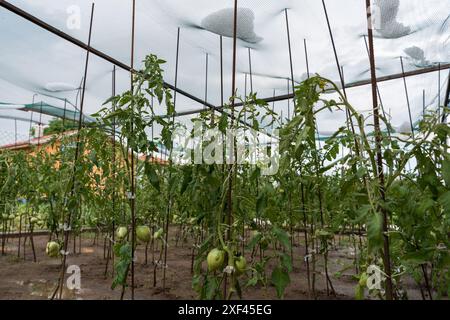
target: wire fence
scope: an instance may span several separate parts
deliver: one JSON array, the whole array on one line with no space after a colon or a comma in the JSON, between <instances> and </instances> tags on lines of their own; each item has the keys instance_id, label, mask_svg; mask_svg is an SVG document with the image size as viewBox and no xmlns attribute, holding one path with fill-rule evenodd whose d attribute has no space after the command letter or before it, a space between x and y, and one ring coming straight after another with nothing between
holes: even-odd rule
<instances>
[{"instance_id":1,"label":"wire fence","mask_svg":"<svg viewBox=\"0 0 450 320\"><path fill-rule=\"evenodd\" d=\"M0 130L0 148L3 146L28 141L29 137L29 135L28 134L20 133L16 133L12 131L10 131Z\"/></svg>"}]
</instances>

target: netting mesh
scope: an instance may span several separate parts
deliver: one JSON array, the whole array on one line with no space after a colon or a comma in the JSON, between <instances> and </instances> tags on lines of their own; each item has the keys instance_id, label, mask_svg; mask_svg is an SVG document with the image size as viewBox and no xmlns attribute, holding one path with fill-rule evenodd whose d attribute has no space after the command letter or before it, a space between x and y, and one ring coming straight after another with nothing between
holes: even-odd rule
<instances>
[{"instance_id":1,"label":"netting mesh","mask_svg":"<svg viewBox=\"0 0 450 320\"><path fill-rule=\"evenodd\" d=\"M307 77L304 40L307 44L310 71L340 82L321 1L313 0L295 1L239 0L238 19L237 83L239 95L244 95L252 87L259 97L269 97L293 92L289 82L290 72L285 9L288 13L292 44L294 79L297 84ZM219 35L223 36L223 62L225 99L231 95L232 45L232 1L208 1L157 0L153 1L137 1L136 16L136 40L135 61L139 62L149 53L154 53L166 60L165 81L174 84L177 32L180 27L180 47L178 87L203 100L207 84L207 101L215 105L221 105L220 50ZM8 11L0 8L0 29L8 31L0 33L0 42L9 44L2 47L2 58L0 62L0 100L20 104L30 104L34 93L39 93L38 99L61 109L66 98L72 105L80 105L79 90L84 71L85 51ZM450 63L450 0L375 0L373 4L377 73L378 77L401 73L400 57L404 58L405 72ZM357 0L326 0L337 51L347 84L370 79L368 55L364 40L367 30L365 1ZM93 47L126 64L130 64L131 24L131 6L129 2L118 0L96 0L92 38ZM9 2L81 41L87 42L91 1L83 0L78 1L13 0ZM409 96L414 122L422 116L424 107L423 96L425 90L425 109L434 109L443 104L448 72L444 70L408 78ZM112 64L92 54L88 71L85 101L86 114L96 112L111 94ZM402 78L379 84L383 103L395 126L400 126L408 120ZM361 111L370 110L370 85L348 90L350 101ZM324 132L332 131L342 123L342 115L324 115L318 124ZM116 92L120 93L129 88L129 73L118 68L116 80ZM201 108L203 106L179 95L176 108L180 112ZM287 117L289 100L274 104L274 111ZM191 117L183 117L178 120L188 123ZM163 107L157 107L156 113L164 113ZM206 72L206 54L208 54L208 72Z\"/></svg>"},{"instance_id":2,"label":"netting mesh","mask_svg":"<svg viewBox=\"0 0 450 320\"><path fill-rule=\"evenodd\" d=\"M29 137L28 135L22 133L18 133L16 134L15 132L7 131L0 130L0 145L3 146L9 146L20 143L26 141L28 141Z\"/></svg>"}]
</instances>

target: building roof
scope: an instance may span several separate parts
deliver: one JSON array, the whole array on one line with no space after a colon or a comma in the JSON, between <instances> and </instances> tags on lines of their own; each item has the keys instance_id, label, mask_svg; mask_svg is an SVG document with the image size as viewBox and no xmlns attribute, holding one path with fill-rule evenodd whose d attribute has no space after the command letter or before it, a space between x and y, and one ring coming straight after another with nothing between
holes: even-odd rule
<instances>
[{"instance_id":1,"label":"building roof","mask_svg":"<svg viewBox=\"0 0 450 320\"><path fill-rule=\"evenodd\" d=\"M36 146L46 144L50 142L57 134L51 134L49 135L45 135L40 137L30 138L29 140L16 142L17 143L8 144L0 146L0 150L16 150L27 149L33 146ZM68 131L64 132L64 136L70 136L74 135L77 131L78 130L70 130L72 131Z\"/></svg>"},{"instance_id":2,"label":"building roof","mask_svg":"<svg viewBox=\"0 0 450 320\"><path fill-rule=\"evenodd\" d=\"M39 137L32 138L28 140L24 141L20 141L15 143L2 145L0 146L0 150L25 150L30 148L34 146L44 145L49 143L56 137L61 134L49 134L51 135L46 135ZM168 164L168 160L166 160L159 156L152 155L148 157L145 155L141 155L137 158L141 161L145 161L146 160L152 163L163 164ZM77 133L78 130L69 130L71 131L66 131L62 134L65 136L72 136Z\"/></svg>"}]
</instances>

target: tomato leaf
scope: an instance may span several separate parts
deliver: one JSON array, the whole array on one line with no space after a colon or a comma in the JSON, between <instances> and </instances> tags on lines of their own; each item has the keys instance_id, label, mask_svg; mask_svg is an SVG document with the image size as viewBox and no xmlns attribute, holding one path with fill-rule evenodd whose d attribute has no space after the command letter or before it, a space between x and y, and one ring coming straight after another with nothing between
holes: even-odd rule
<instances>
[{"instance_id":1,"label":"tomato leaf","mask_svg":"<svg viewBox=\"0 0 450 320\"><path fill-rule=\"evenodd\" d=\"M256 203L256 208L257 216L262 216L266 207L267 207L267 197L265 193L261 193L258 197Z\"/></svg>"},{"instance_id":2,"label":"tomato leaf","mask_svg":"<svg viewBox=\"0 0 450 320\"><path fill-rule=\"evenodd\" d=\"M433 252L433 250L428 250L424 249L422 250L408 253L403 256L402 260L406 263L414 265L420 265L425 263L431 260Z\"/></svg>"},{"instance_id":3,"label":"tomato leaf","mask_svg":"<svg viewBox=\"0 0 450 320\"><path fill-rule=\"evenodd\" d=\"M450 188L450 159L446 158L442 163L442 175L447 187Z\"/></svg>"},{"instance_id":4,"label":"tomato leaf","mask_svg":"<svg viewBox=\"0 0 450 320\"><path fill-rule=\"evenodd\" d=\"M271 277L272 284L276 287L277 295L279 299L283 298L285 289L290 283L290 278L287 272L286 273L280 265L273 270Z\"/></svg>"},{"instance_id":5,"label":"tomato leaf","mask_svg":"<svg viewBox=\"0 0 450 320\"><path fill-rule=\"evenodd\" d=\"M444 209L447 213L450 213L450 191L447 191L440 196L438 200L442 205Z\"/></svg>"},{"instance_id":6,"label":"tomato leaf","mask_svg":"<svg viewBox=\"0 0 450 320\"><path fill-rule=\"evenodd\" d=\"M131 264L132 257L131 244L125 243L114 247L114 251L118 254L118 261L115 266L116 272L115 277L111 286L112 289L115 289L118 285L122 285L122 286L126 285L126 282L130 264Z\"/></svg>"},{"instance_id":7,"label":"tomato leaf","mask_svg":"<svg viewBox=\"0 0 450 320\"><path fill-rule=\"evenodd\" d=\"M382 216L380 213L376 212L370 216L368 221L367 230L367 234L369 242L369 250L372 252L382 248L383 243L382 224Z\"/></svg>"},{"instance_id":8,"label":"tomato leaf","mask_svg":"<svg viewBox=\"0 0 450 320\"><path fill-rule=\"evenodd\" d=\"M286 249L290 249L291 245L290 243L289 236L286 231L277 227L274 227L273 229L273 233L276 238Z\"/></svg>"},{"instance_id":9,"label":"tomato leaf","mask_svg":"<svg viewBox=\"0 0 450 320\"><path fill-rule=\"evenodd\" d=\"M358 284L355 288L355 299L358 300L364 300L364 290L365 290L364 286L362 286Z\"/></svg>"},{"instance_id":10,"label":"tomato leaf","mask_svg":"<svg viewBox=\"0 0 450 320\"><path fill-rule=\"evenodd\" d=\"M154 188L158 191L160 191L160 181L155 169L154 166L149 163L146 163L145 166L145 173L149 180L149 181Z\"/></svg>"},{"instance_id":11,"label":"tomato leaf","mask_svg":"<svg viewBox=\"0 0 450 320\"><path fill-rule=\"evenodd\" d=\"M290 255L289 255L285 253L281 253L280 256L281 265L287 270L289 271L287 272L292 272L293 268L292 261Z\"/></svg>"},{"instance_id":12,"label":"tomato leaf","mask_svg":"<svg viewBox=\"0 0 450 320\"><path fill-rule=\"evenodd\" d=\"M263 234L259 233L252 237L252 238L249 243L248 242L247 248L251 250L252 249L259 243L262 237L262 235Z\"/></svg>"}]
</instances>

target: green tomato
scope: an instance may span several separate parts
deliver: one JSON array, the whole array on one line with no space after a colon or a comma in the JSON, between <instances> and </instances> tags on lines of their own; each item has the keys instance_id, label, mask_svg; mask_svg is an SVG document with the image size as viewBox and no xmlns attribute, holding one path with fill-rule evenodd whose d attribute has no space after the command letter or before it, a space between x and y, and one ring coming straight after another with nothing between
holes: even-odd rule
<instances>
[{"instance_id":1,"label":"green tomato","mask_svg":"<svg viewBox=\"0 0 450 320\"><path fill-rule=\"evenodd\" d=\"M151 232L149 227L147 226L139 226L136 228L136 232L137 238L138 240L144 243L148 243L150 241L151 237Z\"/></svg>"},{"instance_id":2,"label":"green tomato","mask_svg":"<svg viewBox=\"0 0 450 320\"><path fill-rule=\"evenodd\" d=\"M160 238L161 238L162 235L164 231L163 228L161 228L153 234L153 239L156 240Z\"/></svg>"},{"instance_id":3,"label":"green tomato","mask_svg":"<svg viewBox=\"0 0 450 320\"><path fill-rule=\"evenodd\" d=\"M119 227L116 231L116 237L120 240L122 240L127 236L128 230L126 227Z\"/></svg>"},{"instance_id":4,"label":"green tomato","mask_svg":"<svg viewBox=\"0 0 450 320\"><path fill-rule=\"evenodd\" d=\"M260 233L258 230L253 230L252 229L251 234L253 238L258 236Z\"/></svg>"},{"instance_id":5,"label":"green tomato","mask_svg":"<svg viewBox=\"0 0 450 320\"><path fill-rule=\"evenodd\" d=\"M268 248L269 244L269 240L264 236L263 236L260 241L260 245L262 250L266 250Z\"/></svg>"},{"instance_id":6,"label":"green tomato","mask_svg":"<svg viewBox=\"0 0 450 320\"><path fill-rule=\"evenodd\" d=\"M366 287L367 285L368 276L365 272L363 273L362 273L359 279L359 285L362 287Z\"/></svg>"},{"instance_id":7,"label":"green tomato","mask_svg":"<svg viewBox=\"0 0 450 320\"><path fill-rule=\"evenodd\" d=\"M333 234L330 232L326 230L322 230L318 229L317 231L316 229L315 236L318 238L327 239L331 239L333 238Z\"/></svg>"},{"instance_id":8,"label":"green tomato","mask_svg":"<svg viewBox=\"0 0 450 320\"><path fill-rule=\"evenodd\" d=\"M245 257L241 256L240 256L235 259L235 267L237 275L241 275L242 274L246 271L246 267L247 265Z\"/></svg>"},{"instance_id":9,"label":"green tomato","mask_svg":"<svg viewBox=\"0 0 450 320\"><path fill-rule=\"evenodd\" d=\"M223 264L225 260L225 252L216 248L211 250L208 254L207 259L208 270L212 272L218 270Z\"/></svg>"},{"instance_id":10,"label":"green tomato","mask_svg":"<svg viewBox=\"0 0 450 320\"><path fill-rule=\"evenodd\" d=\"M47 243L46 249L46 253L49 257L54 258L58 257L58 256L60 252L60 246L57 242L53 241L51 241Z\"/></svg>"}]
</instances>

